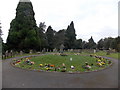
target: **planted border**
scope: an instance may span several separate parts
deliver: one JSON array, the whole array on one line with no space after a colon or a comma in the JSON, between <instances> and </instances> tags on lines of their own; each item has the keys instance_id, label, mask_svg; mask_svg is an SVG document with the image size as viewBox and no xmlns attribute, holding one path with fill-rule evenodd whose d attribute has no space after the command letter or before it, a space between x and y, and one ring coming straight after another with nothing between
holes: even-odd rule
<instances>
[{"instance_id":1,"label":"planted border","mask_svg":"<svg viewBox=\"0 0 120 90\"><path fill-rule=\"evenodd\" d=\"M36 71L41 72L61 72L61 70L55 70L55 68L51 69L53 70L42 69L40 68L45 68L45 63L40 63L44 65L43 66L39 66L41 65L37 63L39 65L38 68L34 68L34 65L36 65L36 61L35 63L34 60L35 58L39 58L40 57L35 57L31 56L33 57L22 58L18 60L13 60L12 63L11 61L12 66L26 70ZM87 68L83 68L83 71L72 69L69 67L68 68L68 64L67 66L65 62L65 65L67 70L64 72L71 73L80 73L91 72L95 72L101 70L103 70L107 68L112 65L112 61L101 57L96 55L92 55L88 56L84 56L84 57L92 58L94 60L102 60L103 59L107 61L106 63L111 62L109 64L105 65L103 66L105 67L97 66L99 68L94 70L93 67L94 66L90 66L93 68L91 69ZM30 62L34 63L30 65L30 64L27 65L26 60L27 58L28 60L29 58ZM83 56L77 55L72 55L72 56L76 56L74 57L79 56L81 58L82 56L83 58ZM62 57L66 58L66 57L70 56L71 58L71 55L67 55L69 56L61 56ZM54 56L55 58L56 54L53 55L50 55L51 57ZM15 65L15 63L16 61L20 61L16 63L18 65ZM64 63L61 63L62 68L64 66L62 64ZM83 66L87 65L84 63ZM90 64L88 61L88 66ZM47 55L44 55L45 58ZM53 64L51 63L51 65L55 65ZM74 64L75 68L76 68L76 67ZM41 55L40 58L42 57ZM83 67L78 67L81 68ZM87 61L83 61L85 62ZM27 67L25 66L29 66ZM48 68L47 66L46 68Z\"/></svg>"}]
</instances>

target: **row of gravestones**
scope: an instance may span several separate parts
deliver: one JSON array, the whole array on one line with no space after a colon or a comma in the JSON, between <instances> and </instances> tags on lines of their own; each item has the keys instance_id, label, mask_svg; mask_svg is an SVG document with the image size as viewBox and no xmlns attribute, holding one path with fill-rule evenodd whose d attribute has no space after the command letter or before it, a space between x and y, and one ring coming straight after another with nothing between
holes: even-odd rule
<instances>
[{"instance_id":1,"label":"row of gravestones","mask_svg":"<svg viewBox=\"0 0 120 90\"><path fill-rule=\"evenodd\" d=\"M17 52L13 52L13 50L8 51L8 49L3 56L2 54L2 58L5 59L9 57L13 57L17 55L23 55L23 51ZM83 51L80 49L68 49L67 52L74 52L81 53ZM53 52L59 52L62 53L67 51L65 49L64 51L62 47L59 51L55 48L54 50L53 48ZM48 52L48 51L49 50L44 48L42 51L43 53ZM108 56L110 54L110 50L106 51ZM94 49L94 50L91 51L95 53L98 51ZM31 49L29 53L32 54L33 53L33 49L32 51ZM50 52L52 52L51 50Z\"/></svg>"},{"instance_id":2,"label":"row of gravestones","mask_svg":"<svg viewBox=\"0 0 120 90\"><path fill-rule=\"evenodd\" d=\"M6 59L10 57L13 57L17 55L23 55L23 51L17 52L13 52L13 50L8 51L8 50L2 55L2 59Z\"/></svg>"},{"instance_id":3,"label":"row of gravestones","mask_svg":"<svg viewBox=\"0 0 120 90\"><path fill-rule=\"evenodd\" d=\"M25 53L23 51L17 52L16 50L16 52L12 50L8 51L8 50L2 55L2 59L4 59L12 57L19 55L23 55ZM29 53L32 54L33 52L33 50L30 50Z\"/></svg>"},{"instance_id":4,"label":"row of gravestones","mask_svg":"<svg viewBox=\"0 0 120 90\"><path fill-rule=\"evenodd\" d=\"M80 49L70 49L66 50L62 49L58 50L56 48L52 50L54 51L52 52L61 52L59 53L68 52L74 52L81 53L83 51Z\"/></svg>"}]
</instances>

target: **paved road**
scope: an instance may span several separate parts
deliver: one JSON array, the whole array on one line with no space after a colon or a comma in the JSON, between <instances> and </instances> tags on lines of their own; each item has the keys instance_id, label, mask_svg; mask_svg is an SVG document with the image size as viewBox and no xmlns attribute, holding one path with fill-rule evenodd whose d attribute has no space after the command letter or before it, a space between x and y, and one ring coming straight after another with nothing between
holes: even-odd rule
<instances>
[{"instance_id":1,"label":"paved road","mask_svg":"<svg viewBox=\"0 0 120 90\"><path fill-rule=\"evenodd\" d=\"M28 71L20 69L15 68L10 65L11 59L8 59L3 61L3 85L2 83L3 88L118 88L118 60L114 59L112 59L114 64L110 67L107 69L97 72L88 73L78 74L71 74L56 72L57 73L44 72L40 72Z\"/></svg>"}]
</instances>

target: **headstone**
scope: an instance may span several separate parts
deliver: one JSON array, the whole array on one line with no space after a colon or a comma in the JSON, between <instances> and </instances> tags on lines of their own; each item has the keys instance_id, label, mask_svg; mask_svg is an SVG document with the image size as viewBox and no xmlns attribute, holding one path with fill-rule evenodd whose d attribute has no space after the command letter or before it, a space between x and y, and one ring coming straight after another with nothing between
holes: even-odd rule
<instances>
[{"instance_id":1,"label":"headstone","mask_svg":"<svg viewBox=\"0 0 120 90\"><path fill-rule=\"evenodd\" d=\"M11 49L10 54L10 56L13 57L13 51Z\"/></svg>"},{"instance_id":2,"label":"headstone","mask_svg":"<svg viewBox=\"0 0 120 90\"><path fill-rule=\"evenodd\" d=\"M28 53L32 54L33 50L29 50L31 51Z\"/></svg>"},{"instance_id":3,"label":"headstone","mask_svg":"<svg viewBox=\"0 0 120 90\"><path fill-rule=\"evenodd\" d=\"M40 54L40 52L37 52L37 54Z\"/></svg>"},{"instance_id":4,"label":"headstone","mask_svg":"<svg viewBox=\"0 0 120 90\"><path fill-rule=\"evenodd\" d=\"M94 53L96 53L96 50L94 48Z\"/></svg>"},{"instance_id":5,"label":"headstone","mask_svg":"<svg viewBox=\"0 0 120 90\"><path fill-rule=\"evenodd\" d=\"M53 50L53 52L56 52L57 51L55 47Z\"/></svg>"},{"instance_id":6,"label":"headstone","mask_svg":"<svg viewBox=\"0 0 120 90\"><path fill-rule=\"evenodd\" d=\"M5 58L9 57L8 56L8 49L5 53Z\"/></svg>"},{"instance_id":7,"label":"headstone","mask_svg":"<svg viewBox=\"0 0 120 90\"><path fill-rule=\"evenodd\" d=\"M48 53L48 48L47 51Z\"/></svg>"},{"instance_id":8,"label":"headstone","mask_svg":"<svg viewBox=\"0 0 120 90\"><path fill-rule=\"evenodd\" d=\"M20 55L23 55L23 51L20 51Z\"/></svg>"},{"instance_id":9,"label":"headstone","mask_svg":"<svg viewBox=\"0 0 120 90\"><path fill-rule=\"evenodd\" d=\"M2 55L2 59L5 59L5 55Z\"/></svg>"},{"instance_id":10,"label":"headstone","mask_svg":"<svg viewBox=\"0 0 120 90\"><path fill-rule=\"evenodd\" d=\"M63 53L64 46L65 45L61 44L60 49L60 53Z\"/></svg>"},{"instance_id":11,"label":"headstone","mask_svg":"<svg viewBox=\"0 0 120 90\"><path fill-rule=\"evenodd\" d=\"M73 49L69 50L72 52L73 52Z\"/></svg>"},{"instance_id":12,"label":"headstone","mask_svg":"<svg viewBox=\"0 0 120 90\"><path fill-rule=\"evenodd\" d=\"M110 50L108 50L106 54L106 55L110 55Z\"/></svg>"},{"instance_id":13,"label":"headstone","mask_svg":"<svg viewBox=\"0 0 120 90\"><path fill-rule=\"evenodd\" d=\"M46 52L46 50L47 49L43 48L43 52Z\"/></svg>"}]
</instances>

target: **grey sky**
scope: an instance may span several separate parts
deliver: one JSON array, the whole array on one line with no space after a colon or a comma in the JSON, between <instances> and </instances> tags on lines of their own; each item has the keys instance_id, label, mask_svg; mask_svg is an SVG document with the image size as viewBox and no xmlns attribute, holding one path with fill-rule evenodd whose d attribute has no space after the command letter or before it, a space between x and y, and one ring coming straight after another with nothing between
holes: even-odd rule
<instances>
[{"instance_id":1,"label":"grey sky","mask_svg":"<svg viewBox=\"0 0 120 90\"><path fill-rule=\"evenodd\" d=\"M77 38L81 38L86 41L92 36L93 36L93 38L96 42L102 38L111 36L112 37L117 37L118 35L118 1L120 0L29 0L32 2L35 14L35 19L38 26L39 22L46 22L44 23L48 26L51 25L53 29L57 31L62 29L66 29L68 25L69 25L71 21L74 21L77 37ZM2 24L3 36L4 41L5 43L8 33L8 31L10 27L10 22L15 18L16 8L19 1L20 0L1 0L0 5L0 12L1 12L0 16L0 20Z\"/></svg>"}]
</instances>

